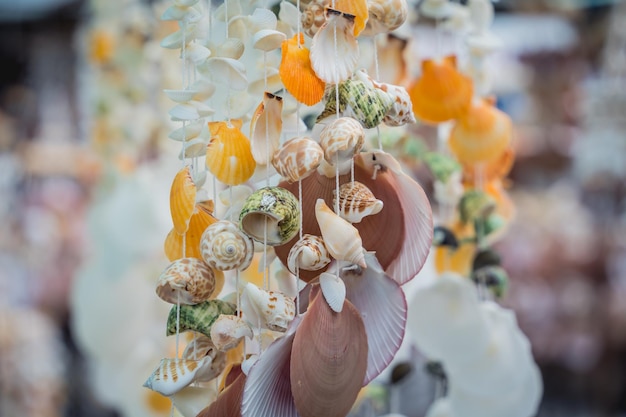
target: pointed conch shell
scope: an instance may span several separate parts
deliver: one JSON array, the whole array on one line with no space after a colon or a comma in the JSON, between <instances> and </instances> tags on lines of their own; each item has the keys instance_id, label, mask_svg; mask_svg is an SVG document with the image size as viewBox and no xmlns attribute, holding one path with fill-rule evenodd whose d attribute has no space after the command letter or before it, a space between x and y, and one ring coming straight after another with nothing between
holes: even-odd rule
<instances>
[{"instance_id":1,"label":"pointed conch shell","mask_svg":"<svg viewBox=\"0 0 626 417\"><path fill-rule=\"evenodd\" d=\"M312 66L318 77L326 83L337 84L346 80L351 76L356 68L359 57L359 46L354 34L354 16L328 8L326 8L326 22L315 35L312 42L310 56Z\"/></svg>"},{"instance_id":2,"label":"pointed conch shell","mask_svg":"<svg viewBox=\"0 0 626 417\"><path fill-rule=\"evenodd\" d=\"M253 175L256 165L251 150L250 142L240 130L241 124L241 120L232 120L230 123L226 122L209 122L209 127L211 131L211 141L207 147L206 158L206 165L209 170L219 181L228 185L236 185L241 184L246 181Z\"/></svg>"},{"instance_id":3,"label":"pointed conch shell","mask_svg":"<svg viewBox=\"0 0 626 417\"><path fill-rule=\"evenodd\" d=\"M453 55L440 60L426 60L422 62L422 74L408 90L413 106L413 110L418 119L425 122L435 124L460 117L469 109L473 93L473 88L471 80L459 72L456 68L456 59Z\"/></svg>"},{"instance_id":4,"label":"pointed conch shell","mask_svg":"<svg viewBox=\"0 0 626 417\"><path fill-rule=\"evenodd\" d=\"M292 246L289 254L287 264L290 271L295 275L298 269L310 271L318 270L323 268L331 262L330 256L322 238L311 234L306 234Z\"/></svg>"},{"instance_id":5,"label":"pointed conch shell","mask_svg":"<svg viewBox=\"0 0 626 417\"><path fill-rule=\"evenodd\" d=\"M318 199L315 206L315 215L318 223L327 249L331 256L338 260L343 260L361 266L363 269L367 267L364 258L364 251L361 238L357 229L332 211L326 204L323 199Z\"/></svg>"},{"instance_id":6,"label":"pointed conch shell","mask_svg":"<svg viewBox=\"0 0 626 417\"><path fill-rule=\"evenodd\" d=\"M383 202L375 197L369 188L360 182L355 181L346 183L341 186L339 190L339 215L343 218L351 223L359 223L365 216L377 214L383 209ZM336 190L335 193L334 201L336 198Z\"/></svg>"},{"instance_id":7,"label":"pointed conch shell","mask_svg":"<svg viewBox=\"0 0 626 417\"><path fill-rule=\"evenodd\" d=\"M282 127L282 120L283 98L265 91L263 100L256 109L251 121L251 130L250 134L252 155L258 165L267 165L271 160L273 154L279 146Z\"/></svg>"},{"instance_id":8,"label":"pointed conch shell","mask_svg":"<svg viewBox=\"0 0 626 417\"><path fill-rule=\"evenodd\" d=\"M178 234L176 230L172 229L168 234L164 243L164 250L167 258L171 261L184 257L191 257L201 259L200 242L202 234L207 227L217 221L212 215L212 210L200 203L195 205L195 209L191 216L188 229L183 235Z\"/></svg>"},{"instance_id":9,"label":"pointed conch shell","mask_svg":"<svg viewBox=\"0 0 626 417\"><path fill-rule=\"evenodd\" d=\"M244 288L241 299L241 309L245 317L253 326L260 325L261 327L276 331L284 332L295 316L295 303L293 299L279 292L262 290L249 282Z\"/></svg>"},{"instance_id":10,"label":"pointed conch shell","mask_svg":"<svg viewBox=\"0 0 626 417\"><path fill-rule=\"evenodd\" d=\"M190 167L186 166L177 173L173 181L170 191L170 210L174 228L178 234L182 235L188 230L191 217L195 206L196 192L196 187L191 176Z\"/></svg>"},{"instance_id":11,"label":"pointed conch shell","mask_svg":"<svg viewBox=\"0 0 626 417\"><path fill-rule=\"evenodd\" d=\"M203 260L211 267L220 271L234 270L232 269L245 270L250 264L254 255L253 240L241 231L237 225L227 220L223 220L209 226L204 232L201 238L200 246Z\"/></svg>"},{"instance_id":12,"label":"pointed conch shell","mask_svg":"<svg viewBox=\"0 0 626 417\"><path fill-rule=\"evenodd\" d=\"M160 364L152 373L143 386L159 393L165 396L169 396L174 394L190 384L195 380L196 375L206 359L197 360L173 358L166 358L161 360Z\"/></svg>"},{"instance_id":13,"label":"pointed conch shell","mask_svg":"<svg viewBox=\"0 0 626 417\"><path fill-rule=\"evenodd\" d=\"M307 137L296 137L285 142L274 154L272 160L272 164L279 174L290 182L294 182L305 178L317 169L323 159L324 152L318 143L312 139Z\"/></svg>"},{"instance_id":14,"label":"pointed conch shell","mask_svg":"<svg viewBox=\"0 0 626 417\"><path fill-rule=\"evenodd\" d=\"M348 117L341 117L333 121L324 128L320 134L320 145L324 151L324 158L328 163L336 165L338 163L351 160L353 156L359 152L363 145L365 136L365 132L361 124L355 119Z\"/></svg>"},{"instance_id":15,"label":"pointed conch shell","mask_svg":"<svg viewBox=\"0 0 626 417\"><path fill-rule=\"evenodd\" d=\"M182 258L173 262L164 270L159 278L156 291L158 296L165 301L174 304L196 304L209 299L220 292L224 283L224 277L222 273L218 271L214 271L200 259L194 258Z\"/></svg>"},{"instance_id":16,"label":"pointed conch shell","mask_svg":"<svg viewBox=\"0 0 626 417\"><path fill-rule=\"evenodd\" d=\"M196 375L196 380L200 382L207 382L213 380L223 372L226 366L226 356L224 352L219 351L211 339L204 335L198 335L188 344L183 352L182 357L187 359L200 360L205 359Z\"/></svg>"},{"instance_id":17,"label":"pointed conch shell","mask_svg":"<svg viewBox=\"0 0 626 417\"><path fill-rule=\"evenodd\" d=\"M173 306L168 315L166 330L166 335L170 336L177 333L177 326L179 332L189 331L193 331L204 334L205 336L210 337L210 329L213 323L220 314L236 314L236 305L231 303L220 300L210 300L194 305L189 305ZM179 314L176 312L180 308ZM179 320L176 319L179 315Z\"/></svg>"},{"instance_id":18,"label":"pointed conch shell","mask_svg":"<svg viewBox=\"0 0 626 417\"><path fill-rule=\"evenodd\" d=\"M252 330L248 324L240 317L232 315L220 315L211 327L211 339L217 349L224 352L237 346L244 337L252 338L253 334Z\"/></svg>"},{"instance_id":19,"label":"pointed conch shell","mask_svg":"<svg viewBox=\"0 0 626 417\"><path fill-rule=\"evenodd\" d=\"M279 71L280 77L285 88L300 102L306 105L311 106L317 103L323 98L324 94L325 83L317 75L311 66L310 55L310 51L304 45L304 38L301 32L288 40L283 41L282 46L282 56Z\"/></svg>"},{"instance_id":20,"label":"pointed conch shell","mask_svg":"<svg viewBox=\"0 0 626 417\"><path fill-rule=\"evenodd\" d=\"M368 7L369 15L366 27L362 34L365 36L373 36L380 33L388 33L398 28L406 21L408 14L408 6L406 0L368 0Z\"/></svg>"},{"instance_id":21,"label":"pointed conch shell","mask_svg":"<svg viewBox=\"0 0 626 417\"><path fill-rule=\"evenodd\" d=\"M292 239L299 230L300 225L298 200L292 193L280 187L265 187L256 191L248 197L241 211L240 218L240 225L243 231L256 241L265 243L269 245L280 245Z\"/></svg>"}]
</instances>

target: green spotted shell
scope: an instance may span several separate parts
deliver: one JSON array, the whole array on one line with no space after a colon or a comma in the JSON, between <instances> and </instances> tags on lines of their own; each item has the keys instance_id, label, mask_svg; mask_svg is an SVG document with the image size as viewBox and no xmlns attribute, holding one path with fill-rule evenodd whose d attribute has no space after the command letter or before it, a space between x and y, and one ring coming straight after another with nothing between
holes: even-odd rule
<instances>
[{"instance_id":1,"label":"green spotted shell","mask_svg":"<svg viewBox=\"0 0 626 417\"><path fill-rule=\"evenodd\" d=\"M495 210L495 202L492 197L480 190L470 190L463 195L459 203L459 212L461 220L464 223L474 222L485 218Z\"/></svg>"},{"instance_id":2,"label":"green spotted shell","mask_svg":"<svg viewBox=\"0 0 626 417\"><path fill-rule=\"evenodd\" d=\"M393 105L393 100L388 94L381 90L375 88L371 85L356 79L349 79L339 84L339 111L340 115L356 118L366 128L372 128L379 125ZM335 86L329 86L325 93L325 100L326 104L322 113L318 116L317 121L318 122L337 113L337 100Z\"/></svg>"},{"instance_id":3,"label":"green spotted shell","mask_svg":"<svg viewBox=\"0 0 626 417\"><path fill-rule=\"evenodd\" d=\"M220 314L232 315L236 314L236 305L232 303L219 300L210 300L199 304L193 305L180 305L180 313L179 330L181 333L185 331L195 331L203 334L210 338L210 333L211 327ZM177 306L173 306L169 313L167 321L166 334L168 336L176 334L177 320Z\"/></svg>"},{"instance_id":4,"label":"green spotted shell","mask_svg":"<svg viewBox=\"0 0 626 417\"><path fill-rule=\"evenodd\" d=\"M259 242L266 242L271 246L281 245L292 239L298 232L300 225L299 206L297 198L289 191L280 187L265 187L256 191L247 198L241 211L240 218L240 228L253 239Z\"/></svg>"}]
</instances>

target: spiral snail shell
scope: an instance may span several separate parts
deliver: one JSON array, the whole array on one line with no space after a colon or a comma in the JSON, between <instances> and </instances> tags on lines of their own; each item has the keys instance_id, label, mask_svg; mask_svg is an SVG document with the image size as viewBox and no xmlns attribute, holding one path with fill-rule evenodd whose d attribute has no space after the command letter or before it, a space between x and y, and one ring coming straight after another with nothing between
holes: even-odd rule
<instances>
[{"instance_id":1,"label":"spiral snail shell","mask_svg":"<svg viewBox=\"0 0 626 417\"><path fill-rule=\"evenodd\" d=\"M383 209L383 202L375 197L369 188L360 182L354 181L342 185L339 190L339 215L346 220L352 223L359 223L365 216L377 214ZM333 191L335 195L334 200L336 199L336 192Z\"/></svg>"},{"instance_id":2,"label":"spiral snail shell","mask_svg":"<svg viewBox=\"0 0 626 417\"><path fill-rule=\"evenodd\" d=\"M333 164L351 159L355 154L359 152L364 143L365 133L364 129L358 121L350 117L343 117L336 119L325 127L320 134L320 144L324 152L324 158L328 163Z\"/></svg>"},{"instance_id":3,"label":"spiral snail shell","mask_svg":"<svg viewBox=\"0 0 626 417\"><path fill-rule=\"evenodd\" d=\"M289 270L294 274L296 274L297 269L301 269L311 271L319 270L329 264L331 260L330 256L322 238L311 234L306 234L293 245L289 253L287 262Z\"/></svg>"},{"instance_id":4,"label":"spiral snail shell","mask_svg":"<svg viewBox=\"0 0 626 417\"><path fill-rule=\"evenodd\" d=\"M237 225L227 220L222 220L211 225L205 230L202 236L200 244L202 257L207 264L213 268L222 271L237 269L244 270L250 265L254 254L253 242L251 238L241 231Z\"/></svg>"},{"instance_id":5,"label":"spiral snail shell","mask_svg":"<svg viewBox=\"0 0 626 417\"><path fill-rule=\"evenodd\" d=\"M220 292L224 283L224 275L219 271L214 271L200 259L191 258L182 258L174 261L163 271L158 281L156 291L158 296L165 301L174 304L194 305L209 299Z\"/></svg>"}]
</instances>

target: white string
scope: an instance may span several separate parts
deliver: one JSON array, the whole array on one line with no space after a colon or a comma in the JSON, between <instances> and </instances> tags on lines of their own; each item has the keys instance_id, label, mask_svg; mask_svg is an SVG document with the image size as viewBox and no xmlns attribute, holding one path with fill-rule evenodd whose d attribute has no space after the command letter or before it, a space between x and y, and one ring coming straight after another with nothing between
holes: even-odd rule
<instances>
[{"instance_id":1,"label":"white string","mask_svg":"<svg viewBox=\"0 0 626 417\"><path fill-rule=\"evenodd\" d=\"M177 359L179 357L179 353L180 325L180 290L177 294L176 315L176 323L175 344L175 355Z\"/></svg>"},{"instance_id":2,"label":"white string","mask_svg":"<svg viewBox=\"0 0 626 417\"><path fill-rule=\"evenodd\" d=\"M302 182L300 178L298 181L298 190L299 212L299 219L300 223L299 234L299 240L301 241L303 237L303 216L302 193ZM300 268L298 263L296 263L297 292L296 299L296 303L297 315L300 315L300 300L299 302L300 296L301 285L300 278Z\"/></svg>"},{"instance_id":3,"label":"white string","mask_svg":"<svg viewBox=\"0 0 626 417\"><path fill-rule=\"evenodd\" d=\"M335 193L334 206L335 214L339 215L339 157L338 153L336 153L335 162L336 162L335 171ZM338 264L335 273L336 271L336 279L338 280L340 279L339 274L339 269Z\"/></svg>"},{"instance_id":4,"label":"white string","mask_svg":"<svg viewBox=\"0 0 626 417\"><path fill-rule=\"evenodd\" d=\"M297 42L298 48L302 48L302 46L300 42L301 23L300 0L297 0L298 19L297 20L297 37L298 41Z\"/></svg>"}]
</instances>

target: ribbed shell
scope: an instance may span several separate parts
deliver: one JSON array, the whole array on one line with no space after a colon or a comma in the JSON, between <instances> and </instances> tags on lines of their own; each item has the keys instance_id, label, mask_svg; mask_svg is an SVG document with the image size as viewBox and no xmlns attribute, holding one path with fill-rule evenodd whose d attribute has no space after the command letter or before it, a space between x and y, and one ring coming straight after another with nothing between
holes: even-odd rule
<instances>
[{"instance_id":1,"label":"ribbed shell","mask_svg":"<svg viewBox=\"0 0 626 417\"><path fill-rule=\"evenodd\" d=\"M203 360L197 361L197 360L173 358L166 358L161 360L160 364L153 372L143 386L164 395L168 396L172 395L179 391L193 382L201 364L205 361Z\"/></svg>"},{"instance_id":2,"label":"ribbed shell","mask_svg":"<svg viewBox=\"0 0 626 417\"><path fill-rule=\"evenodd\" d=\"M321 237L308 234L304 234L301 239L296 242L292 247L289 253L287 260L288 269L296 275L297 269L311 271L316 271L321 269L328 265L331 261L330 255Z\"/></svg>"},{"instance_id":3,"label":"ribbed shell","mask_svg":"<svg viewBox=\"0 0 626 417\"><path fill-rule=\"evenodd\" d=\"M309 137L295 137L285 142L274 154L272 160L272 164L278 173L290 182L294 182L303 179L315 171L319 166L324 155L324 152L318 143Z\"/></svg>"},{"instance_id":4,"label":"ribbed shell","mask_svg":"<svg viewBox=\"0 0 626 417\"><path fill-rule=\"evenodd\" d=\"M211 267L220 271L234 270L232 269L244 270L249 267L254 255L254 245L252 239L240 230L238 226L234 223L226 220L222 220L209 226L204 232L201 238L200 246L203 260Z\"/></svg>"},{"instance_id":5,"label":"ribbed shell","mask_svg":"<svg viewBox=\"0 0 626 417\"><path fill-rule=\"evenodd\" d=\"M355 181L341 185L339 191L339 215L343 218L351 223L359 223L365 216L377 214L383 209L383 202L375 197L369 188L360 182ZM333 208L335 205L336 194L333 200Z\"/></svg>"},{"instance_id":6,"label":"ribbed shell","mask_svg":"<svg viewBox=\"0 0 626 417\"><path fill-rule=\"evenodd\" d=\"M174 304L179 303L193 305L209 299L220 293L224 283L224 277L222 273L212 269L200 259L194 258L181 258L171 263L162 273L158 281L156 291L158 296L165 301Z\"/></svg>"},{"instance_id":7,"label":"ribbed shell","mask_svg":"<svg viewBox=\"0 0 626 417\"><path fill-rule=\"evenodd\" d=\"M242 371L234 380L225 390L221 392L215 401L197 415L197 417L241 417L241 405L243 397L243 390L245 386L246 376Z\"/></svg>"},{"instance_id":8,"label":"ribbed shell","mask_svg":"<svg viewBox=\"0 0 626 417\"><path fill-rule=\"evenodd\" d=\"M167 257L171 262L182 257L202 258L200 247L200 243L201 237L206 228L217 221L211 214L212 210L203 204L197 203L195 212L191 216L188 229L184 236L184 245L183 242L183 236L179 235L173 228L167 236L164 243L164 250Z\"/></svg>"},{"instance_id":9,"label":"ribbed shell","mask_svg":"<svg viewBox=\"0 0 626 417\"><path fill-rule=\"evenodd\" d=\"M335 0L335 9L344 13L355 16L354 35L356 38L362 32L366 25L368 18L369 11L368 10L368 0Z\"/></svg>"},{"instance_id":10,"label":"ribbed shell","mask_svg":"<svg viewBox=\"0 0 626 417\"><path fill-rule=\"evenodd\" d=\"M363 384L367 366L368 345L365 328L359 312L350 302L346 300L341 313L334 312L325 301L317 288L312 295L312 300L307 312L296 332L292 349L290 368L291 387L296 407L301 417L343 417L349 412Z\"/></svg>"},{"instance_id":11,"label":"ribbed shell","mask_svg":"<svg viewBox=\"0 0 626 417\"><path fill-rule=\"evenodd\" d=\"M325 83L316 74L311 65L310 56L310 51L304 45L304 39L301 33L296 35L291 39L285 40L282 44L282 57L279 72L282 82L286 89L290 93L300 102L306 105L311 106L321 101L324 95Z\"/></svg>"},{"instance_id":12,"label":"ribbed shell","mask_svg":"<svg viewBox=\"0 0 626 417\"><path fill-rule=\"evenodd\" d=\"M210 300L199 304L193 305L180 305L180 313L179 332L190 331L201 333L210 338L210 327L220 314L236 314L236 305L231 303L220 300ZM173 306L168 315L166 330L166 335L169 336L176 334L177 322L177 306Z\"/></svg>"},{"instance_id":13,"label":"ribbed shell","mask_svg":"<svg viewBox=\"0 0 626 417\"><path fill-rule=\"evenodd\" d=\"M351 160L353 156L359 152L363 145L365 137L365 131L358 121L350 117L341 117L334 120L324 128L320 134L320 145L324 151L324 158L330 164L336 164L347 160Z\"/></svg>"},{"instance_id":14,"label":"ribbed shell","mask_svg":"<svg viewBox=\"0 0 626 417\"><path fill-rule=\"evenodd\" d=\"M317 200L315 208L315 215L326 247L331 256L336 259L346 261L360 266L366 268L364 257L364 250L362 244L362 240L357 229L351 224L334 213L326 204L322 198Z\"/></svg>"},{"instance_id":15,"label":"ribbed shell","mask_svg":"<svg viewBox=\"0 0 626 417\"><path fill-rule=\"evenodd\" d=\"M240 130L241 125L241 121L232 120L230 125L226 122L209 122L211 134L211 140L207 148L206 159L206 165L210 172L221 182L228 185L236 185L241 184L248 180L253 174L256 167L256 164L251 151L251 146L250 142Z\"/></svg>"},{"instance_id":16,"label":"ribbed shell","mask_svg":"<svg viewBox=\"0 0 626 417\"><path fill-rule=\"evenodd\" d=\"M184 234L189 227L189 222L195 206L196 188L192 178L189 166L186 166L175 175L170 191L170 210L174 228L178 234Z\"/></svg>"},{"instance_id":17,"label":"ribbed shell","mask_svg":"<svg viewBox=\"0 0 626 417\"><path fill-rule=\"evenodd\" d=\"M258 165L267 165L271 160L274 153L279 148L280 139L282 128L282 116L283 98L265 91L262 101L257 108L251 120L251 133L250 131L252 156Z\"/></svg>"}]
</instances>

